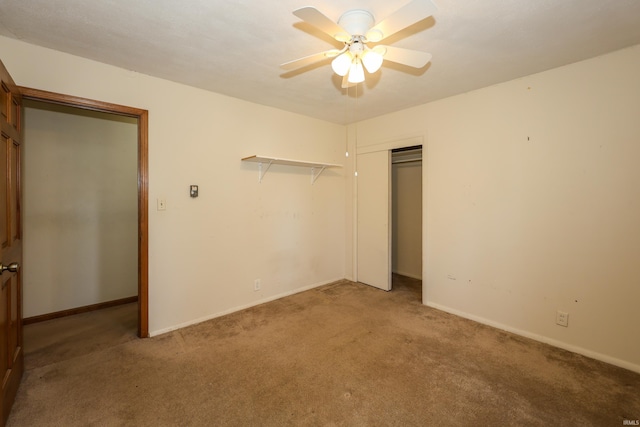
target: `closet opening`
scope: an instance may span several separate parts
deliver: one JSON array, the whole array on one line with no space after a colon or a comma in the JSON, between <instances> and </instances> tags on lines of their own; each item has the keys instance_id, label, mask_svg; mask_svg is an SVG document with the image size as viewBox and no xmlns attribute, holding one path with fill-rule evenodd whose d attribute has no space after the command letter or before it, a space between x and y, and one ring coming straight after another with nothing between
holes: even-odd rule
<instances>
[{"instance_id":1,"label":"closet opening","mask_svg":"<svg viewBox=\"0 0 640 427\"><path fill-rule=\"evenodd\" d=\"M392 290L412 292L417 300L422 300L422 244L423 240L422 223L423 214L422 209L422 176L423 172L422 163L422 145L393 149L391 156L391 218L392 222L391 233L391 242Z\"/></svg>"}]
</instances>

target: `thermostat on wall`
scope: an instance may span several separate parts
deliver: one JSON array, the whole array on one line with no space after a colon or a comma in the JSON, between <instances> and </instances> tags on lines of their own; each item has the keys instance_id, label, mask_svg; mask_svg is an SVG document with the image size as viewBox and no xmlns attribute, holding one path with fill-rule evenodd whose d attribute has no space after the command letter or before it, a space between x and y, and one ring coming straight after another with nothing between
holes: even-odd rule
<instances>
[{"instance_id":1,"label":"thermostat on wall","mask_svg":"<svg viewBox=\"0 0 640 427\"><path fill-rule=\"evenodd\" d=\"M190 197L194 198L198 197L198 185L191 185L190 188Z\"/></svg>"}]
</instances>

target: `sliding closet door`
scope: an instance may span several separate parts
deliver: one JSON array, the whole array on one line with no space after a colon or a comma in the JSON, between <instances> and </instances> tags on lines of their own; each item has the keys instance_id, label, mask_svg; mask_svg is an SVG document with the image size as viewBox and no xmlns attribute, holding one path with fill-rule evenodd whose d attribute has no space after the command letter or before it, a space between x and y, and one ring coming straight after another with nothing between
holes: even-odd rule
<instances>
[{"instance_id":1,"label":"sliding closet door","mask_svg":"<svg viewBox=\"0 0 640 427\"><path fill-rule=\"evenodd\" d=\"M387 291L391 289L391 242L390 235L391 219L390 186L391 154L389 150L357 155L357 214L358 218L357 239L357 271L358 281Z\"/></svg>"}]
</instances>

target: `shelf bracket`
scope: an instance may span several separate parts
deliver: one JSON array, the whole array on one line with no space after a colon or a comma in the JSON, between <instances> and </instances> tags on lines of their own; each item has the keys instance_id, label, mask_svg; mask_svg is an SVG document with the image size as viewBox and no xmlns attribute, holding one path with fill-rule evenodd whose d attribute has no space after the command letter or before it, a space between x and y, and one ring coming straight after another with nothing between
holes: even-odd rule
<instances>
[{"instance_id":1,"label":"shelf bracket","mask_svg":"<svg viewBox=\"0 0 640 427\"><path fill-rule=\"evenodd\" d=\"M327 167L325 166L321 166L319 171L316 175L315 171L316 167L312 167L311 170L311 184L313 185L317 179L325 169Z\"/></svg>"},{"instance_id":2,"label":"shelf bracket","mask_svg":"<svg viewBox=\"0 0 640 427\"><path fill-rule=\"evenodd\" d=\"M261 183L264 176L272 164L274 162L271 159L264 170L263 169L263 162L260 162L259 165L259 183Z\"/></svg>"}]
</instances>

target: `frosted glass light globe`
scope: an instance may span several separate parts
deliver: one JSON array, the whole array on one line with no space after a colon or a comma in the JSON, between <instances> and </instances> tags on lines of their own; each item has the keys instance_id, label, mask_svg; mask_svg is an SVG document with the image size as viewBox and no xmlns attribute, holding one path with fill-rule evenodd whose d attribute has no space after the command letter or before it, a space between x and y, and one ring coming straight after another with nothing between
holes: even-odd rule
<instances>
[{"instance_id":1,"label":"frosted glass light globe","mask_svg":"<svg viewBox=\"0 0 640 427\"><path fill-rule=\"evenodd\" d=\"M383 56L379 53L374 50L367 50L362 57L362 61L365 67L369 73L374 73L379 70L383 62Z\"/></svg>"},{"instance_id":2,"label":"frosted glass light globe","mask_svg":"<svg viewBox=\"0 0 640 427\"><path fill-rule=\"evenodd\" d=\"M333 59L331 65L334 72L340 76L344 76L348 73L351 66L352 60L353 58L349 52L346 52Z\"/></svg>"},{"instance_id":3,"label":"frosted glass light globe","mask_svg":"<svg viewBox=\"0 0 640 427\"><path fill-rule=\"evenodd\" d=\"M353 62L349 71L348 82L353 83L359 83L365 81L364 69L362 63L358 60Z\"/></svg>"}]
</instances>

